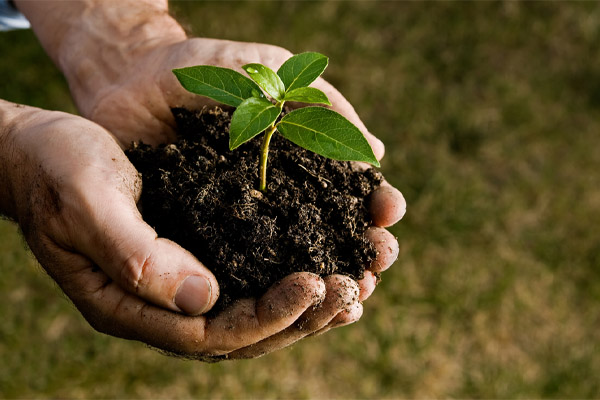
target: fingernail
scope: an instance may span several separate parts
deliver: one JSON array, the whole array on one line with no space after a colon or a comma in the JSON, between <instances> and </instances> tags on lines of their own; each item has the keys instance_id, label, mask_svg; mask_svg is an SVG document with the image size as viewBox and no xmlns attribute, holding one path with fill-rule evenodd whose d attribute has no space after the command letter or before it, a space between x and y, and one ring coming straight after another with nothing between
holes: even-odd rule
<instances>
[{"instance_id":1,"label":"fingernail","mask_svg":"<svg viewBox=\"0 0 600 400\"><path fill-rule=\"evenodd\" d=\"M175 296L174 300L177 307L187 314L192 315L198 315L203 313L209 305L211 297L211 287L210 283L206 278L199 276L189 276L180 285Z\"/></svg>"}]
</instances>

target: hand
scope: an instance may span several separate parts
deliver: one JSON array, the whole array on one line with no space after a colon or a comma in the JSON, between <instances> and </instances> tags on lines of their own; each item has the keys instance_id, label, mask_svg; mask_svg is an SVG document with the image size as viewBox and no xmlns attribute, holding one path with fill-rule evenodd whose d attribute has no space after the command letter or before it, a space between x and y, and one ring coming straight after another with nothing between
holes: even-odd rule
<instances>
[{"instance_id":1,"label":"hand","mask_svg":"<svg viewBox=\"0 0 600 400\"><path fill-rule=\"evenodd\" d=\"M175 140L174 123L170 108L182 106L191 109L200 109L206 105L214 105L210 99L191 94L183 89L172 73L171 69L191 65L210 64L236 69L248 62L261 62L275 70L292 54L285 50L274 46L209 39L191 39L176 43L157 47L135 63L138 67L136 73L126 74L121 82L105 91L100 91L98 103L86 102L90 117L116 134L124 147L132 141L141 139L154 144ZM362 315L362 301L369 297L375 288L377 281L376 274L384 271L394 262L398 254L398 242L385 228L397 222L405 213L405 202L400 192L385 183L372 197L370 210L373 216L374 226L367 231L367 236L375 245L379 253L377 258L365 273L365 277L359 283L359 296L354 295L355 285L351 280L340 275L326 278L327 298L319 307L306 312L298 322L279 334L269 338L254 346L232 353L229 357L253 357L288 345L310 334L322 333L334 327L341 326L357 321ZM342 113L362 129L371 144L378 159L383 157L383 144L367 131L349 103L333 87L320 78L314 85L326 93L337 111ZM353 299L340 303L332 293L343 292L342 299ZM144 116L140 120L131 116Z\"/></svg>"},{"instance_id":2,"label":"hand","mask_svg":"<svg viewBox=\"0 0 600 400\"><path fill-rule=\"evenodd\" d=\"M179 84L171 72L173 68L202 64L209 64L238 69L247 62L259 62L276 69L291 55L288 51L274 46L209 39L187 39L181 27L166 14L166 1L158 1L122 0L120 10L133 9L137 12L121 12L116 14L101 1L87 0L83 2L53 2L35 3L16 1L18 5L27 16L46 50L64 72L77 105L82 114L110 130L118 139L122 147L127 147L133 141L142 139L150 145L174 140L174 121L170 109L174 107L200 108L211 101L186 92ZM375 227L366 234L374 242L380 253L359 285L360 293L355 283L347 277L337 276L328 277L325 281L327 297L319 307L309 310L294 324L254 345L229 353L231 357L252 357L287 345L304 336L356 321L362 314L361 301L367 298L375 287L375 275L371 272L381 272L391 265L398 253L398 244L391 234L382 228L398 221L404 213L405 203L401 193L387 185L372 195L371 208ZM363 131L371 144L378 159L383 156L384 151L382 143L368 132L348 102L330 85L320 78L314 85L325 92L333 104L334 109L343 114ZM85 22L70 16L87 14ZM292 297L287 306L292 306L297 299ZM61 20L61 25L52 22Z\"/></svg>"},{"instance_id":3,"label":"hand","mask_svg":"<svg viewBox=\"0 0 600 400\"><path fill-rule=\"evenodd\" d=\"M276 344L282 333L294 329L300 318L319 304L327 304L327 312L315 312L325 321L299 329L305 334L312 333L349 305L357 302L358 290L356 283L344 277L331 277L326 282L312 273L297 273L283 279L259 299L243 299L213 318L182 315L181 310L195 315L211 308L218 296L218 285L213 275L189 253L174 243L157 237L155 232L143 222L136 207L141 188L137 173L110 134L98 125L73 115L14 105L0 100L0 121L3 127L0 142L1 184L0 195L2 210L17 220L32 251L48 273L59 285L93 327L102 332L123 338L139 340L166 351L204 359L217 359L257 353L250 346L262 342L261 352L272 350L265 341L270 339ZM210 287L185 283L189 276L205 279ZM339 301L334 304L324 298L327 289L328 298L336 297Z\"/></svg>"}]
</instances>

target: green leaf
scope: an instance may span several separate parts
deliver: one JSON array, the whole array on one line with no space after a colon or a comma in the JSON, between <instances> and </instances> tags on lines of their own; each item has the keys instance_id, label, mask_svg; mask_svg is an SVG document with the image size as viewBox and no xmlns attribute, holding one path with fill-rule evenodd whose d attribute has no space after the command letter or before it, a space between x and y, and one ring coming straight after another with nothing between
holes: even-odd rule
<instances>
[{"instance_id":1,"label":"green leaf","mask_svg":"<svg viewBox=\"0 0 600 400\"><path fill-rule=\"evenodd\" d=\"M285 87L278 75L269 68L261 64L253 63L251 64L247 64L242 67L255 82L267 92L270 96L279 101L283 99L285 92Z\"/></svg>"},{"instance_id":2,"label":"green leaf","mask_svg":"<svg viewBox=\"0 0 600 400\"><path fill-rule=\"evenodd\" d=\"M250 98L240 104L233 114L230 126L230 135L229 148L232 150L259 134L272 124L278 117L281 110L266 99Z\"/></svg>"},{"instance_id":3,"label":"green leaf","mask_svg":"<svg viewBox=\"0 0 600 400\"><path fill-rule=\"evenodd\" d=\"M336 112L322 107L308 107L295 110L284 116L277 125L277 130L287 139L300 146L323 156L337 160L354 161L365 161L379 168L379 163L375 157L371 148L361 131L344 117Z\"/></svg>"},{"instance_id":4,"label":"green leaf","mask_svg":"<svg viewBox=\"0 0 600 400\"><path fill-rule=\"evenodd\" d=\"M239 106L242 101L257 95L263 95L259 87L251 80L240 73L227 68L205 65L187 67L173 70L174 74L185 89L193 93L205 96L224 104L235 107Z\"/></svg>"},{"instance_id":5,"label":"green leaf","mask_svg":"<svg viewBox=\"0 0 600 400\"><path fill-rule=\"evenodd\" d=\"M291 57L280 67L277 73L283 82L287 92L295 89L308 86L323 73L328 64L328 58L320 53L310 52L306 52Z\"/></svg>"},{"instance_id":6,"label":"green leaf","mask_svg":"<svg viewBox=\"0 0 600 400\"><path fill-rule=\"evenodd\" d=\"M315 88L307 87L301 87L293 90L286 93L284 99L286 101L291 101L316 104L315 103L321 104L330 105L331 104L326 95L320 90Z\"/></svg>"}]
</instances>

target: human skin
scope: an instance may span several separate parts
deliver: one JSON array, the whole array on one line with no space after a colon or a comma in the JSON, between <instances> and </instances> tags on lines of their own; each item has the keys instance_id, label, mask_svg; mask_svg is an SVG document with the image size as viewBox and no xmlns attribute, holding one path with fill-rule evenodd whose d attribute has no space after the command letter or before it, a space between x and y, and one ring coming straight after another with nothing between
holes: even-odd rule
<instances>
[{"instance_id":1,"label":"human skin","mask_svg":"<svg viewBox=\"0 0 600 400\"><path fill-rule=\"evenodd\" d=\"M207 307L214 305L218 295L218 284L210 271L190 254L173 242L160 238L142 219L136 206L141 190L139 176L109 132L91 121L65 113L41 110L0 100L0 212L18 222L32 251L43 267L69 297L91 325L98 330L115 336L142 341L164 350L205 360L240 357L253 357L260 354L251 346L265 341L281 343L283 336L305 336L325 327L340 313L358 305L358 285L346 277L332 277L325 281L314 274L298 273L288 276L258 299L244 299L214 317L190 316L181 313L174 300L179 282L190 274L208 277L213 288ZM308 314L316 324L309 329L299 324ZM339 297L335 305L331 300L334 293ZM274 344L261 352L274 350Z\"/></svg>"},{"instance_id":2,"label":"human skin","mask_svg":"<svg viewBox=\"0 0 600 400\"><path fill-rule=\"evenodd\" d=\"M215 103L184 91L171 72L173 68L206 63L236 69L247 62L260 62L276 70L290 55L289 51L270 45L197 38L189 39L177 22L168 15L166 1L125 0L115 3L99 0L73 2L35 1L16 1L17 6L27 17L46 51L64 73L78 108L83 115L110 131L123 149L140 138L151 145L174 140L174 122L170 109L174 107L198 108ZM238 315L238 328L233 331L211 331L204 326L187 325L201 317L184 317L176 311L192 311L174 304L174 294L184 278L191 275L208 277L211 288L207 308L215 302L218 285L208 270L181 248L148 232L134 206L139 194L139 188L129 191L127 207L119 203L114 209L123 230L131 230L130 225L145 232L148 242L127 244L119 263L96 262L107 279L112 278L110 297L114 302L120 296L127 300L128 307L106 308L104 303L94 303L93 292L79 289L101 284L89 255L98 251L91 245L81 247L61 263L54 263L57 269L69 269L76 257L89 260L85 267L80 259L79 285L59 284L95 328L112 335L140 340L161 348L179 353L202 355L226 355L230 358L255 357L288 345L304 337L356 321L362 314L361 302L373 292L376 280L372 272L367 271L363 280L357 284L350 279L339 275L322 279L310 274L294 274L272 289L262 299L247 299L235 305L239 310L230 315ZM373 272L382 272L390 266L398 252L398 243L383 227L391 225L403 216L405 204L400 192L386 184L386 189L372 197L371 211L378 226L371 227L369 235L382 255L371 266ZM313 85L326 92L335 109L362 129L379 159L383 156L383 144L368 132L350 105L331 85L320 79ZM264 304L277 305L285 314L264 316ZM116 218L99 225L106 232ZM297 287L300 279L302 291L289 291L281 288ZM148 321L162 318L166 323L149 325ZM68 132L69 119L62 120L61 128ZM85 220L85 212L95 214L91 205L81 213ZM120 242L111 237L105 248ZM129 170L131 164L119 162L119 167ZM253 315L256 320L244 321L244 315ZM215 322L207 325L213 329L223 326ZM151 310L146 322L138 320ZM53 276L61 276L63 271L49 272ZM73 243L69 243L61 249L73 249ZM151 273L168 269L170 274ZM147 268L147 260L152 260L153 268ZM113 142L110 154L117 153ZM149 245L151 239L160 245ZM126 314L137 309L133 315Z\"/></svg>"}]
</instances>

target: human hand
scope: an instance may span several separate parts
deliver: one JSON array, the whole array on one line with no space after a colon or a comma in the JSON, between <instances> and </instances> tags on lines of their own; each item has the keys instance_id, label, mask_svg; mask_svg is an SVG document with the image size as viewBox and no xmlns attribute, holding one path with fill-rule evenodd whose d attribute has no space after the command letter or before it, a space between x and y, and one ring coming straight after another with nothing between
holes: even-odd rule
<instances>
[{"instance_id":1,"label":"human hand","mask_svg":"<svg viewBox=\"0 0 600 400\"><path fill-rule=\"evenodd\" d=\"M258 62L276 69L292 54L285 49L269 45L200 38L188 39L182 29L167 15L156 12L145 13L140 8L134 13L122 12L116 15L104 3L89 0L84 3L45 2L42 6L19 1L38 36L51 56L65 73L76 103L82 114L109 129L118 139L123 148L140 139L147 143L154 144L174 141L174 120L170 110L173 106L196 109L213 104L210 100L191 94L183 89L172 73L172 69L193 65L210 64L236 69L247 62ZM375 274L389 267L398 254L398 245L394 237L383 228L396 222L404 215L405 203L400 192L386 184L372 195L371 208L374 225L367 234L380 252L359 284L360 292L356 295L356 285L347 277L335 276L327 279L327 298L319 308L306 313L294 326L246 350L238 352L238 356L254 356L288 344L308 334L325 331L333 326L346 324L357 320L362 312L361 301L367 298L375 288ZM336 111L341 113L362 130L372 147L377 158L381 159L385 150L380 141L369 133L348 101L328 83L320 79L313 84L326 93ZM48 21L66 21L60 18L61 8L86 7L88 3L96 3L85 22L67 18L68 29L57 39L48 38L53 32L42 25ZM146 1L144 7L166 10L166 1ZM138 7L138 3L124 0L120 10ZM335 302L335 292L347 302ZM36 14L44 16L37 23ZM56 14L56 18L48 18L47 14ZM118 36L120 32L127 32L128 36ZM81 11L74 12L70 15L82 15ZM142 26L147 29L126 29Z\"/></svg>"},{"instance_id":2,"label":"human hand","mask_svg":"<svg viewBox=\"0 0 600 400\"><path fill-rule=\"evenodd\" d=\"M0 209L18 222L32 251L46 271L58 284L94 328L107 334L141 341L169 352L209 360L259 354L249 346L261 342L261 353L274 350L274 346L264 346L270 338L279 338L316 305L331 297L336 297L339 304L329 305L327 311L318 314L327 322L330 314L357 301L357 284L344 277L333 277L325 281L311 273L297 273L283 279L259 299L242 299L214 317L188 316L181 313L198 314L211 308L218 296L218 285L213 275L189 253L174 243L157 237L155 232L143 222L136 207L141 188L138 175L110 134L98 125L79 117L63 113L46 111L0 101L0 171ZM183 283L190 275L207 280L210 287ZM301 328L303 334L311 334L324 324ZM190 295L179 290L195 290Z\"/></svg>"},{"instance_id":3,"label":"human hand","mask_svg":"<svg viewBox=\"0 0 600 400\"><path fill-rule=\"evenodd\" d=\"M275 69L289 57L290 53L280 48L264 45L205 39L190 39L183 42L155 49L147 59L135 64L151 66L149 72L138 71L115 88L112 95L104 94L96 106L91 109L90 117L103 124L113 131L122 133L123 141L140 139L157 143L175 140L171 122L164 124L172 118L170 108L183 106L192 109L199 109L206 105L211 105L211 100L200 96L193 95L184 90L171 72L173 68L198 64L214 64L230 68L237 68L251 61L264 63ZM359 283L359 296L352 296L353 285L347 277L336 276L324 280L330 285L336 284L346 288L344 296L354 300L348 304L341 304L335 300L335 296L328 295L326 301L316 309L306 313L300 321L285 331L235 355L249 357L289 345L313 332L323 333L335 326L342 326L358 320L362 314L362 302L368 298L375 288L377 281L376 274L383 272L394 262L398 254L398 242L385 228L397 222L405 212L405 204L402 195L387 183L372 195L370 210L373 216L374 226L368 230L367 236L375 245L378 252L377 258L367 270L364 277ZM356 124L366 130L351 106L333 87L320 78L315 85L324 90L339 112L343 113ZM125 104L124 98L131 99L125 103L130 107L124 115L154 115L139 122L131 119L112 119L123 112L119 110ZM153 96L159 99L158 103L169 107L149 109L142 100ZM383 145L366 131L379 160L383 154ZM155 60L154 64L149 63L150 59Z\"/></svg>"},{"instance_id":4,"label":"human hand","mask_svg":"<svg viewBox=\"0 0 600 400\"><path fill-rule=\"evenodd\" d=\"M90 107L89 98L85 105L89 108L89 117L116 133L124 144L140 139L153 144L175 140L171 107L184 107L197 110L207 105L216 105L209 99L191 94L183 89L172 73L171 69L198 64L209 64L236 69L248 62L261 62L276 70L292 53L274 46L209 39L189 39L184 41L155 48L134 64L147 66L146 70L138 68L137 73L127 74L121 82L107 91L101 91L100 100ZM387 183L372 195L371 209L374 225L366 235L375 245L378 251L378 257L365 273L365 277L359 283L359 296L352 296L354 286L347 277L336 276L325 280L330 286L339 280L344 282L340 287L346 288L344 297L353 298L351 303L339 304L333 296L327 296L326 301L316 309L306 313L300 321L282 333L248 349L238 352L236 356L254 356L276 348L284 347L308 335L307 329L321 333L334 327L349 324L359 319L362 314L361 302L370 296L377 283L376 274L383 272L394 262L398 254L398 242L384 227L392 225L401 218L405 210L403 195ZM342 113L354 123L362 128L370 142L378 159L383 156L383 144L368 132L350 105L343 96L323 79L319 79L314 85L326 93L337 111ZM145 117L137 121L132 115L141 115Z\"/></svg>"}]
</instances>

